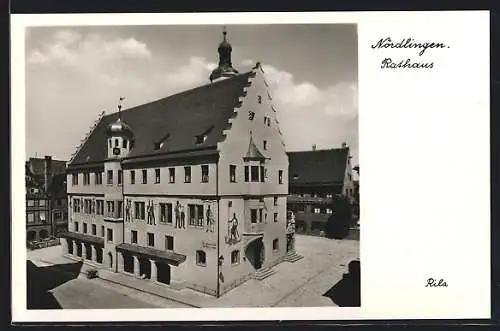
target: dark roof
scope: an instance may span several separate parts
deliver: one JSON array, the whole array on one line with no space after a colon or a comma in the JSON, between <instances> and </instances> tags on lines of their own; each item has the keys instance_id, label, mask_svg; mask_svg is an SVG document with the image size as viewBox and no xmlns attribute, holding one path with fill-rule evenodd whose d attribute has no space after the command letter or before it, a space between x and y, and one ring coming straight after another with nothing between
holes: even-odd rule
<instances>
[{"instance_id":1,"label":"dark roof","mask_svg":"<svg viewBox=\"0 0 500 331\"><path fill-rule=\"evenodd\" d=\"M30 159L26 162L30 170L34 176L44 176L45 159L43 158L28 158ZM51 170L52 174L65 173L66 169L66 161L55 160L51 160Z\"/></svg>"},{"instance_id":2,"label":"dark roof","mask_svg":"<svg viewBox=\"0 0 500 331\"><path fill-rule=\"evenodd\" d=\"M344 148L309 151L287 152L289 163L289 185L297 185L339 183L344 182L347 160L349 153L349 147Z\"/></svg>"},{"instance_id":3,"label":"dark roof","mask_svg":"<svg viewBox=\"0 0 500 331\"><path fill-rule=\"evenodd\" d=\"M234 114L234 108L240 106L239 97L244 95L244 88L250 84L248 79L255 74L251 71L237 76L199 87L155 101L125 110L121 112L122 121L131 127L134 135L134 146L127 158L131 158L184 151L201 150L216 147L218 142L224 139L223 130L230 128L228 121ZM72 161L70 165L95 162L103 162L107 157L106 130L109 124L115 122L118 118L118 112L103 117ZM196 143L197 136L202 139Z\"/></svg>"},{"instance_id":4,"label":"dark roof","mask_svg":"<svg viewBox=\"0 0 500 331\"><path fill-rule=\"evenodd\" d=\"M147 256L152 257L168 262L169 264L178 265L186 260L186 256L172 251L160 250L148 247L139 246L126 243L123 243L116 246L117 251L126 251Z\"/></svg>"}]
</instances>

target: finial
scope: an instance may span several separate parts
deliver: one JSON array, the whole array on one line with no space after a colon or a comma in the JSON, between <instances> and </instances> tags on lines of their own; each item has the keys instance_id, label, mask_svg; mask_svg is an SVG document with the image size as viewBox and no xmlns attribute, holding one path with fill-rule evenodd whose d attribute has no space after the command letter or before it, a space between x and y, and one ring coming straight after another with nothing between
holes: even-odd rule
<instances>
[{"instance_id":1,"label":"finial","mask_svg":"<svg viewBox=\"0 0 500 331\"><path fill-rule=\"evenodd\" d=\"M119 118L121 121L121 115L122 101L126 98L124 97L120 97L119 99L118 108Z\"/></svg>"},{"instance_id":2,"label":"finial","mask_svg":"<svg viewBox=\"0 0 500 331\"><path fill-rule=\"evenodd\" d=\"M223 27L223 35L224 41L226 41L227 29L225 24Z\"/></svg>"}]
</instances>

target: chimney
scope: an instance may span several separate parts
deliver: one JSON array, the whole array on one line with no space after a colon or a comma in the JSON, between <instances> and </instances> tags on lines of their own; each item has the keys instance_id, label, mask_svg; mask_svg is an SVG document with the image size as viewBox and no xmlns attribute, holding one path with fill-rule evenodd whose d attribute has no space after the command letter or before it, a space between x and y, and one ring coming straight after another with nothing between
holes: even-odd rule
<instances>
[{"instance_id":1,"label":"chimney","mask_svg":"<svg viewBox=\"0 0 500 331\"><path fill-rule=\"evenodd\" d=\"M312 146L312 150L315 151L316 151L317 147L316 144L313 144Z\"/></svg>"},{"instance_id":2,"label":"chimney","mask_svg":"<svg viewBox=\"0 0 500 331\"><path fill-rule=\"evenodd\" d=\"M51 156L45 156L44 163L44 188L47 193L48 189L52 174L51 163L52 159Z\"/></svg>"}]
</instances>

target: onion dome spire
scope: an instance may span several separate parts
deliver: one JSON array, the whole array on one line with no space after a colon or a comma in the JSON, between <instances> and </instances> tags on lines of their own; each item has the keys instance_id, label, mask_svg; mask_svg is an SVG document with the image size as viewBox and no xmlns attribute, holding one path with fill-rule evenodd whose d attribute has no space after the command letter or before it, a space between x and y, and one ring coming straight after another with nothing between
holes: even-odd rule
<instances>
[{"instance_id":1,"label":"onion dome spire","mask_svg":"<svg viewBox=\"0 0 500 331\"><path fill-rule=\"evenodd\" d=\"M213 70L210 76L210 81L212 82L220 78L226 78L234 76L238 74L237 70L233 68L231 58L232 46L227 40L227 33L225 25L223 31L223 41L219 45L218 49L219 57L219 63L217 68Z\"/></svg>"}]
</instances>

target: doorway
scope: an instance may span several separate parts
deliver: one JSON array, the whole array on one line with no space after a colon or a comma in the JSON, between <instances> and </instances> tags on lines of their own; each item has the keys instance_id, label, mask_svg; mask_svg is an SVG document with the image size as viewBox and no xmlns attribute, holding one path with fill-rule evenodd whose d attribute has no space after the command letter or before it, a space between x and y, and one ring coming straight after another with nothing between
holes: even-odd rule
<instances>
[{"instance_id":1,"label":"doorway","mask_svg":"<svg viewBox=\"0 0 500 331\"><path fill-rule=\"evenodd\" d=\"M157 270L157 281L166 284L170 284L171 272L171 270L170 265L164 263L156 262Z\"/></svg>"},{"instance_id":2,"label":"doorway","mask_svg":"<svg viewBox=\"0 0 500 331\"><path fill-rule=\"evenodd\" d=\"M128 273L134 273L134 264L133 257L131 254L123 253L124 267L124 271Z\"/></svg>"},{"instance_id":3,"label":"doorway","mask_svg":"<svg viewBox=\"0 0 500 331\"><path fill-rule=\"evenodd\" d=\"M111 252L108 252L108 264L109 268L113 268L113 256Z\"/></svg>"},{"instance_id":4,"label":"doorway","mask_svg":"<svg viewBox=\"0 0 500 331\"><path fill-rule=\"evenodd\" d=\"M139 258L139 262L140 272L139 274L141 279L150 279L151 277L151 264L148 258Z\"/></svg>"},{"instance_id":5,"label":"doorway","mask_svg":"<svg viewBox=\"0 0 500 331\"><path fill-rule=\"evenodd\" d=\"M92 246L90 244L84 243L85 247L86 254L85 259L90 260L92 259Z\"/></svg>"},{"instance_id":6,"label":"doorway","mask_svg":"<svg viewBox=\"0 0 500 331\"><path fill-rule=\"evenodd\" d=\"M257 270L261 268L264 262L265 256L264 246L262 238L258 238L248 244L245 251L245 255L247 259L253 267Z\"/></svg>"}]
</instances>

